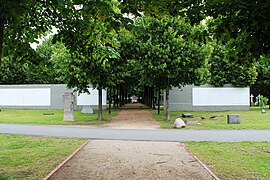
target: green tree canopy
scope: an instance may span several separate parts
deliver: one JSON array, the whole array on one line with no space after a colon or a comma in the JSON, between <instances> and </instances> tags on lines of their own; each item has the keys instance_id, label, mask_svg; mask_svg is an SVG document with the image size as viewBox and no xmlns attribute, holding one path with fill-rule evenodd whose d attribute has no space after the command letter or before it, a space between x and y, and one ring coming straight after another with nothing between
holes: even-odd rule
<instances>
[{"instance_id":1,"label":"green tree canopy","mask_svg":"<svg viewBox=\"0 0 270 180\"><path fill-rule=\"evenodd\" d=\"M161 18L143 17L135 23L136 28L135 35L135 42L137 42L137 51L136 55L142 67L142 80L144 84L153 87L157 87L161 89L166 89L167 109L166 107L167 115L168 120L168 101L169 91L173 86L180 87L190 84L198 84L203 82L203 74L207 71L206 66L206 51L202 42L197 39L197 32L203 30L198 27L193 27L179 17L165 16Z\"/></svg>"},{"instance_id":2,"label":"green tree canopy","mask_svg":"<svg viewBox=\"0 0 270 180\"><path fill-rule=\"evenodd\" d=\"M240 65L236 63L232 63L235 61L230 59L234 58L229 56L230 60L226 55L226 51L225 47L217 44L213 44L214 48L211 54L209 59L210 71L211 74L210 79L210 84L214 85L215 86L222 86L226 84L231 84L238 87L244 87L249 86L255 83L257 74L255 65Z\"/></svg>"},{"instance_id":3,"label":"green tree canopy","mask_svg":"<svg viewBox=\"0 0 270 180\"><path fill-rule=\"evenodd\" d=\"M258 74L257 79L255 84L251 86L251 90L252 94L256 96L259 94L263 95L269 98L270 100L270 57L268 56L261 56L256 64L256 66Z\"/></svg>"}]
</instances>

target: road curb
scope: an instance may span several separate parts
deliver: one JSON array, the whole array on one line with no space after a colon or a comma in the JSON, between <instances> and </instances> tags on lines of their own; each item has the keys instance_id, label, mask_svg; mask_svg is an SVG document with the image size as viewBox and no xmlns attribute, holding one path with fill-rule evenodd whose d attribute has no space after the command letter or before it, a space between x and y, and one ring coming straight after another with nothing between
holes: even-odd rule
<instances>
[{"instance_id":1,"label":"road curb","mask_svg":"<svg viewBox=\"0 0 270 180\"><path fill-rule=\"evenodd\" d=\"M88 140L84 143L76 150L67 158L53 170L45 177L44 176L43 180L47 180L51 178L49 177L51 177L64 165L78 153L85 145L89 143L90 140Z\"/></svg>"},{"instance_id":2,"label":"road curb","mask_svg":"<svg viewBox=\"0 0 270 180\"><path fill-rule=\"evenodd\" d=\"M212 177L216 180L220 180L220 178L215 175L205 164L201 161L190 151L189 150L186 146L185 144L181 143L181 144L185 149L185 150L189 152L191 156L193 156L195 160L199 162L199 163Z\"/></svg>"}]
</instances>

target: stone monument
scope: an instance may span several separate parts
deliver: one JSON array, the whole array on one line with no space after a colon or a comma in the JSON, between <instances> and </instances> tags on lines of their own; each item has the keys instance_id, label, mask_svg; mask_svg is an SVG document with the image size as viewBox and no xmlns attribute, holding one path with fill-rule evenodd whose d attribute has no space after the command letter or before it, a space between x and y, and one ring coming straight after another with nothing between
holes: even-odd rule
<instances>
[{"instance_id":1,"label":"stone monument","mask_svg":"<svg viewBox=\"0 0 270 180\"><path fill-rule=\"evenodd\" d=\"M94 112L91 106L87 105L83 106L83 107L81 111L82 114L93 114Z\"/></svg>"},{"instance_id":2,"label":"stone monument","mask_svg":"<svg viewBox=\"0 0 270 180\"><path fill-rule=\"evenodd\" d=\"M250 105L254 105L254 100L253 102L254 95L252 93L250 96Z\"/></svg>"},{"instance_id":3,"label":"stone monument","mask_svg":"<svg viewBox=\"0 0 270 180\"><path fill-rule=\"evenodd\" d=\"M228 114L227 117L227 123L230 124L240 124L240 115L238 114Z\"/></svg>"},{"instance_id":4,"label":"stone monument","mask_svg":"<svg viewBox=\"0 0 270 180\"><path fill-rule=\"evenodd\" d=\"M64 121L74 121L74 109L75 95L74 97L73 93L67 92L63 95L64 103Z\"/></svg>"}]
</instances>

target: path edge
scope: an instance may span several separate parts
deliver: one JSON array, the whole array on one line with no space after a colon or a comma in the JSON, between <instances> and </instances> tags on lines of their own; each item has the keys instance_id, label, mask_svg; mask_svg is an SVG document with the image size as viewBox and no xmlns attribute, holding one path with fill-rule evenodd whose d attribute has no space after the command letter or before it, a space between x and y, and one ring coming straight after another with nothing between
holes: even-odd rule
<instances>
[{"instance_id":1,"label":"path edge","mask_svg":"<svg viewBox=\"0 0 270 180\"><path fill-rule=\"evenodd\" d=\"M84 146L90 142L90 139L88 140L84 143L76 150L68 157L61 163L55 168L45 177L44 176L43 180L47 180L51 177L63 166L78 153Z\"/></svg>"},{"instance_id":2,"label":"path edge","mask_svg":"<svg viewBox=\"0 0 270 180\"><path fill-rule=\"evenodd\" d=\"M188 151L191 156L197 161L198 161L201 166L216 180L220 180L220 178L213 173L207 166L194 155L187 147L184 143L180 143L182 144L180 145L184 147L186 151Z\"/></svg>"}]
</instances>

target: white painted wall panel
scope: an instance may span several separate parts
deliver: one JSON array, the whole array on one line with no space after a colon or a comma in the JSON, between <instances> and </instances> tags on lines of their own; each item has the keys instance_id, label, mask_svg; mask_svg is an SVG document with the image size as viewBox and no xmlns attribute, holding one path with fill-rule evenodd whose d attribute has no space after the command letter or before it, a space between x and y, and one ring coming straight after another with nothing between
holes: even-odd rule
<instances>
[{"instance_id":1,"label":"white painted wall panel","mask_svg":"<svg viewBox=\"0 0 270 180\"><path fill-rule=\"evenodd\" d=\"M9 88L7 89L0 89L0 105L3 106L50 106L51 104L51 92L50 88L24 88L26 89L20 88Z\"/></svg>"},{"instance_id":2,"label":"white painted wall panel","mask_svg":"<svg viewBox=\"0 0 270 180\"><path fill-rule=\"evenodd\" d=\"M222 106L243 105L249 105L249 88L229 88L225 87L221 88L209 88L211 87L205 88L195 88L195 86L192 90L193 106Z\"/></svg>"},{"instance_id":3,"label":"white painted wall panel","mask_svg":"<svg viewBox=\"0 0 270 180\"><path fill-rule=\"evenodd\" d=\"M85 93L81 93L77 98L77 105L98 105L98 90L96 89L90 88L88 89L90 93L90 94ZM107 94L105 90L102 90L102 105L106 105L107 98Z\"/></svg>"}]
</instances>

